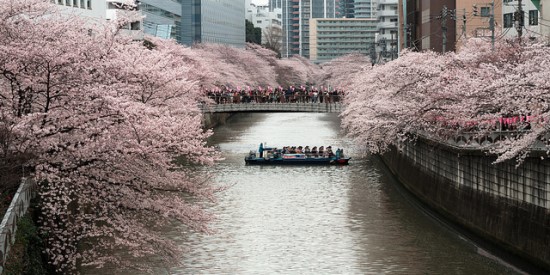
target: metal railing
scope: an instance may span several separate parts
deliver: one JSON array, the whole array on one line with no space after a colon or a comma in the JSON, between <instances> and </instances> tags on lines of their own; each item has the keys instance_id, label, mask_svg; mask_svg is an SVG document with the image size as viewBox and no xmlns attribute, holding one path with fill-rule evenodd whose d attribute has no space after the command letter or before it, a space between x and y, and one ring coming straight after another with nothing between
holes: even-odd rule
<instances>
[{"instance_id":1,"label":"metal railing","mask_svg":"<svg viewBox=\"0 0 550 275\"><path fill-rule=\"evenodd\" d=\"M31 199L36 195L36 185L32 179L22 178L22 181L7 210L0 225L0 256L1 260L0 265L0 274L3 272L5 263L10 249L15 241L17 225L21 217L25 215L30 204Z\"/></svg>"},{"instance_id":2,"label":"metal railing","mask_svg":"<svg viewBox=\"0 0 550 275\"><path fill-rule=\"evenodd\" d=\"M342 95L321 96L313 97L303 95L283 96L275 97L263 96L217 95L215 96L210 96L212 103L204 103L199 106L202 112L206 113L227 112L252 112L256 111L287 112L320 112L337 113L342 111Z\"/></svg>"}]
</instances>

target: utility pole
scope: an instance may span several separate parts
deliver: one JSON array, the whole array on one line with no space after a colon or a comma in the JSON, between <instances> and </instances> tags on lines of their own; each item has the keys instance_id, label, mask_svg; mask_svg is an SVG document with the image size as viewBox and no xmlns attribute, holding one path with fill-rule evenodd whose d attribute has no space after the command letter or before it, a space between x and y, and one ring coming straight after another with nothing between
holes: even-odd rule
<instances>
[{"instance_id":1,"label":"utility pole","mask_svg":"<svg viewBox=\"0 0 550 275\"><path fill-rule=\"evenodd\" d=\"M371 45L370 52L371 63L373 67L376 63L376 53L375 44L374 41Z\"/></svg>"},{"instance_id":2,"label":"utility pole","mask_svg":"<svg viewBox=\"0 0 550 275\"><path fill-rule=\"evenodd\" d=\"M441 20L442 36L442 51L444 54L446 50L447 38L447 18L449 10L448 9L446 5L444 5L440 15L440 16L436 17Z\"/></svg>"},{"instance_id":3,"label":"utility pole","mask_svg":"<svg viewBox=\"0 0 550 275\"><path fill-rule=\"evenodd\" d=\"M466 32L466 25L467 21L466 16L466 10L464 7L463 12L463 19L462 17L463 21L462 32L463 32L462 34L464 37L465 38L467 37Z\"/></svg>"},{"instance_id":4,"label":"utility pole","mask_svg":"<svg viewBox=\"0 0 550 275\"><path fill-rule=\"evenodd\" d=\"M522 4L522 0L518 0L518 10L516 18L517 22L516 28L518 35L518 37L521 44L522 32L524 22L524 18Z\"/></svg>"},{"instance_id":5,"label":"utility pole","mask_svg":"<svg viewBox=\"0 0 550 275\"><path fill-rule=\"evenodd\" d=\"M490 23L491 37L492 47L492 51L496 50L495 49L495 10L495 1L493 0L491 6L491 11L489 25Z\"/></svg>"}]
</instances>

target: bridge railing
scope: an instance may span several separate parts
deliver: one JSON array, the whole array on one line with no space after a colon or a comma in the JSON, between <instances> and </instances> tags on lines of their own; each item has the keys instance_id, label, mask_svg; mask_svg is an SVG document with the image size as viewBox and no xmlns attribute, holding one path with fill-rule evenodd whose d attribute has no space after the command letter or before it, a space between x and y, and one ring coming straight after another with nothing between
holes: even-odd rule
<instances>
[{"instance_id":1,"label":"bridge railing","mask_svg":"<svg viewBox=\"0 0 550 275\"><path fill-rule=\"evenodd\" d=\"M199 106L203 113L230 112L263 112L267 111L278 112L310 112L333 113L338 113L342 111L341 96L333 96L331 97L327 97L322 100L316 100L312 98L298 98L291 101L271 99L257 99L249 101L249 99L245 99L245 101L241 101L241 99L233 100L231 98L221 99L224 97L214 97L210 103L204 103Z\"/></svg>"},{"instance_id":2,"label":"bridge railing","mask_svg":"<svg viewBox=\"0 0 550 275\"><path fill-rule=\"evenodd\" d=\"M343 94L320 95L316 96L304 95L250 95L244 95L238 94L238 95L228 93L228 94L217 95L217 94L207 96L212 100L213 104L251 104L258 103L262 104L271 103L294 103L298 104L303 103L326 103L324 104L340 103L343 98Z\"/></svg>"}]
</instances>

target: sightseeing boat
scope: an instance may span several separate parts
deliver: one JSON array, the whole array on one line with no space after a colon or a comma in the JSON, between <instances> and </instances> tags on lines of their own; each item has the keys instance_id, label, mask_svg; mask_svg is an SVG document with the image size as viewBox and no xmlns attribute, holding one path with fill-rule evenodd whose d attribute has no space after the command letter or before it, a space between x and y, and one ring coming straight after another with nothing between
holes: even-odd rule
<instances>
[{"instance_id":1,"label":"sightseeing boat","mask_svg":"<svg viewBox=\"0 0 550 275\"><path fill-rule=\"evenodd\" d=\"M316 152L301 152L301 150L288 152L290 151L285 148L281 149L265 147L261 143L258 152L252 150L245 158L245 163L249 165L345 165L349 164L350 157L344 157L342 149L338 149L333 154L330 146L327 147L327 151L323 151L322 153Z\"/></svg>"}]
</instances>

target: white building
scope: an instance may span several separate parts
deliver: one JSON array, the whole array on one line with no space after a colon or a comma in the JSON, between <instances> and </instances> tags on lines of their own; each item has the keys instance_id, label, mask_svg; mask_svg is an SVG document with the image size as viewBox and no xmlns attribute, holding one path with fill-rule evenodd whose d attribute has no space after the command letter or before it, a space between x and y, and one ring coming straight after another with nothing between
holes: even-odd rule
<instances>
[{"instance_id":1,"label":"white building","mask_svg":"<svg viewBox=\"0 0 550 275\"><path fill-rule=\"evenodd\" d=\"M51 2L58 5L64 13L71 15L79 16L91 21L101 23L107 20L115 20L120 16L125 16L123 15L129 11L127 9L134 9L134 0L51 0ZM124 27L125 31L124 33L131 36L135 39L143 39L142 24L141 20L128 24Z\"/></svg>"},{"instance_id":2,"label":"white building","mask_svg":"<svg viewBox=\"0 0 550 275\"><path fill-rule=\"evenodd\" d=\"M378 59L389 60L397 58L398 40L398 0L378 0L377 21L378 21L377 28L378 35L377 36L376 41L378 45Z\"/></svg>"},{"instance_id":3,"label":"white building","mask_svg":"<svg viewBox=\"0 0 550 275\"><path fill-rule=\"evenodd\" d=\"M550 41L550 2L546 1L541 1L540 4L540 19L541 21L540 26L541 34L544 35L547 41Z\"/></svg>"},{"instance_id":4,"label":"white building","mask_svg":"<svg viewBox=\"0 0 550 275\"><path fill-rule=\"evenodd\" d=\"M268 41L270 35L277 34L279 38L278 45L282 44L282 8L273 8L271 12L269 5L256 5L247 0L246 19L255 25L254 26L262 29L262 39L261 43L265 45Z\"/></svg>"},{"instance_id":5,"label":"white building","mask_svg":"<svg viewBox=\"0 0 550 275\"><path fill-rule=\"evenodd\" d=\"M541 22L540 14L541 14L535 5L531 0L523 0L522 3L523 25L521 22L520 10L518 5L518 1L507 0L503 0L502 15L503 13L503 34L507 37L518 37L518 29L521 29L522 37L527 38L541 37Z\"/></svg>"}]
</instances>

